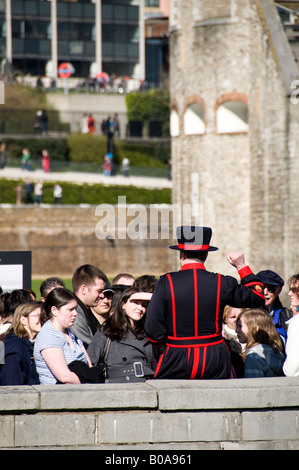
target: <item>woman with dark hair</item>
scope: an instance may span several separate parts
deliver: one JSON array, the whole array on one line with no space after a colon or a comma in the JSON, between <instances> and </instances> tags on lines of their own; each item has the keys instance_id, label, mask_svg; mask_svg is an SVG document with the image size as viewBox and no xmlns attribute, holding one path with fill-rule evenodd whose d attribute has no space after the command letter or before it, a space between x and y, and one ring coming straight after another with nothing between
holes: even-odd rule
<instances>
[{"instance_id":1,"label":"woman with dark hair","mask_svg":"<svg viewBox=\"0 0 299 470\"><path fill-rule=\"evenodd\" d=\"M64 288L55 288L48 294L44 303L44 309L46 321L36 339L34 349L34 357L41 384L70 383L77 384L81 383L79 375L71 370L70 365L75 363L88 371L88 368L92 366L90 360L81 340L74 335L70 329L74 322L77 315L77 302L73 293ZM94 382L96 380L88 380Z\"/></svg>"},{"instance_id":2,"label":"woman with dark hair","mask_svg":"<svg viewBox=\"0 0 299 470\"><path fill-rule=\"evenodd\" d=\"M39 384L39 378L37 373L33 356L34 340L41 328L41 308L39 302L35 302L25 303L18 306L14 313L11 326L4 340L4 350L5 352L4 363L1 368L0 377L0 381L1 385L30 385Z\"/></svg>"},{"instance_id":3,"label":"woman with dark hair","mask_svg":"<svg viewBox=\"0 0 299 470\"><path fill-rule=\"evenodd\" d=\"M106 382L137 382L144 381L154 376L152 347L146 336L144 330L145 315L147 306L152 294L148 293L142 292L136 287L129 287L123 293L118 300L112 315L111 314L94 336L88 348L88 353L93 364L96 365L103 363L106 355Z\"/></svg>"}]
</instances>

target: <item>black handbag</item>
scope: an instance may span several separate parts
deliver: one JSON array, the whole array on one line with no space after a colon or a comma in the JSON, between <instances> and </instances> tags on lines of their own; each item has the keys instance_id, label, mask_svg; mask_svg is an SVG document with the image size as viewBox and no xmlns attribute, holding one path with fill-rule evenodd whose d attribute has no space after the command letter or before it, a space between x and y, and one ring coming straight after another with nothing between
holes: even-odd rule
<instances>
[{"instance_id":1,"label":"black handbag","mask_svg":"<svg viewBox=\"0 0 299 470\"><path fill-rule=\"evenodd\" d=\"M90 367L84 362L79 360L75 360L68 364L68 368L77 375L81 383L104 383L107 376L107 361L111 340L112 339L108 338L105 345L104 352L103 361L98 363L96 366Z\"/></svg>"},{"instance_id":2,"label":"black handbag","mask_svg":"<svg viewBox=\"0 0 299 470\"><path fill-rule=\"evenodd\" d=\"M81 383L105 383L105 376L103 373L103 369L102 365L90 367L84 362L79 360L76 360L68 364L68 368L77 375Z\"/></svg>"}]
</instances>

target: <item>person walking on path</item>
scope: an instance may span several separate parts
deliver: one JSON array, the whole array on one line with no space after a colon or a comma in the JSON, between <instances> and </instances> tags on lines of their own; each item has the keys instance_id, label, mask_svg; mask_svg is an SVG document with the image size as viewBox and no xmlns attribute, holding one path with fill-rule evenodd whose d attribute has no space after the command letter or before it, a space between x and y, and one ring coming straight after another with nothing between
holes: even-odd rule
<instances>
[{"instance_id":1,"label":"person walking on path","mask_svg":"<svg viewBox=\"0 0 299 470\"><path fill-rule=\"evenodd\" d=\"M49 150L43 149L42 152L42 167L44 171L44 172L48 173L50 170L50 155L48 151Z\"/></svg>"}]
</instances>

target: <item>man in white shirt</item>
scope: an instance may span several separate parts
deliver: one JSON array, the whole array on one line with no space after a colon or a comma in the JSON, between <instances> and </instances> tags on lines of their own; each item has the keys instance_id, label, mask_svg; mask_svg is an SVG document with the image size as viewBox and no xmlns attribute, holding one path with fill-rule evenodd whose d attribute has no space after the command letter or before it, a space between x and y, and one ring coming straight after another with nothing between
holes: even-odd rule
<instances>
[{"instance_id":1,"label":"man in white shirt","mask_svg":"<svg viewBox=\"0 0 299 470\"><path fill-rule=\"evenodd\" d=\"M290 298L290 307L294 316L286 322L288 326L288 333L286 345L286 359L283 366L283 371L286 376L290 377L294 377L299 376L299 273L291 277L288 282L289 286L289 290L288 294Z\"/></svg>"}]
</instances>

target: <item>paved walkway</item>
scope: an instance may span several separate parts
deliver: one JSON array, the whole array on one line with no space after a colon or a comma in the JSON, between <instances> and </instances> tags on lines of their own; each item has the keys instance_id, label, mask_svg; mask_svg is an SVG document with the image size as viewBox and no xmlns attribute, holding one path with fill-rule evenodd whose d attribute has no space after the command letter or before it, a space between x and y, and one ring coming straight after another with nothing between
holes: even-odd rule
<instances>
[{"instance_id":1,"label":"paved walkway","mask_svg":"<svg viewBox=\"0 0 299 470\"><path fill-rule=\"evenodd\" d=\"M125 177L122 175L118 175L110 177L104 176L103 174L78 172L52 172L46 173L41 170L28 171L17 168L7 167L0 171L0 177L11 179L24 179L28 177L33 181L39 180L44 181L54 181L69 182L79 184L85 183L90 184L119 185L125 186L130 185L149 189L172 188L172 182L165 178L134 176Z\"/></svg>"}]
</instances>

